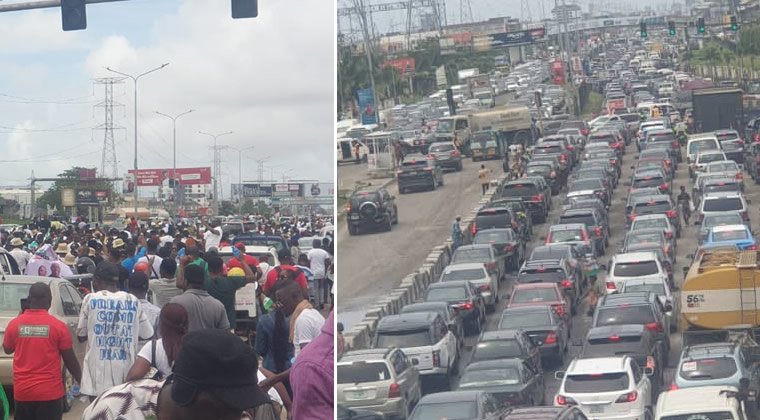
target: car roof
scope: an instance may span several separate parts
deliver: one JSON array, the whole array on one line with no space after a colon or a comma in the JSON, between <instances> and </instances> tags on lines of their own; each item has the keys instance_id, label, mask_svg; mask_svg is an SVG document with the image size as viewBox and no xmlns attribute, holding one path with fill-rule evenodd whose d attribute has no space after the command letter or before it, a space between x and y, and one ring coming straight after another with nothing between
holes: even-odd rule
<instances>
[{"instance_id":1,"label":"car roof","mask_svg":"<svg viewBox=\"0 0 760 420\"><path fill-rule=\"evenodd\" d=\"M613 260L618 263L635 262L646 260L652 260L657 258L654 252L650 252L639 252L623 253L617 254L613 256Z\"/></svg>"},{"instance_id":2,"label":"car roof","mask_svg":"<svg viewBox=\"0 0 760 420\"><path fill-rule=\"evenodd\" d=\"M503 310L500 318L508 314L521 313L540 313L547 312L552 310L551 305L530 305L528 306L521 306L509 307Z\"/></svg>"},{"instance_id":3,"label":"car roof","mask_svg":"<svg viewBox=\"0 0 760 420\"><path fill-rule=\"evenodd\" d=\"M388 315L380 319L377 326L377 330L409 330L429 327L438 315L437 313L431 312L414 312L395 315Z\"/></svg>"},{"instance_id":4,"label":"car roof","mask_svg":"<svg viewBox=\"0 0 760 420\"><path fill-rule=\"evenodd\" d=\"M483 263L459 263L457 264L451 264L445 267L444 273L450 273L454 271L469 270L474 269L485 270L485 267Z\"/></svg>"},{"instance_id":5,"label":"car roof","mask_svg":"<svg viewBox=\"0 0 760 420\"><path fill-rule=\"evenodd\" d=\"M467 245L463 245L457 248L457 250L479 249L487 248L491 248L493 247L489 244L471 244Z\"/></svg>"},{"instance_id":6,"label":"car roof","mask_svg":"<svg viewBox=\"0 0 760 420\"><path fill-rule=\"evenodd\" d=\"M537 282L533 283L515 283L512 289L512 294L519 290L526 289L557 289L558 287L556 283L550 282Z\"/></svg>"},{"instance_id":7,"label":"car roof","mask_svg":"<svg viewBox=\"0 0 760 420\"><path fill-rule=\"evenodd\" d=\"M467 280L455 280L457 281L438 282L429 284L427 287L428 290L432 289L449 288L463 287L471 282Z\"/></svg>"},{"instance_id":8,"label":"car roof","mask_svg":"<svg viewBox=\"0 0 760 420\"><path fill-rule=\"evenodd\" d=\"M643 220L658 219L666 219L667 221L667 215L660 213L656 214L648 214L636 216L636 219L633 220L633 224L637 221Z\"/></svg>"},{"instance_id":9,"label":"car roof","mask_svg":"<svg viewBox=\"0 0 760 420\"><path fill-rule=\"evenodd\" d=\"M740 230L745 231L749 229L744 225L742 224L735 224L733 225L721 225L715 226L711 228L714 233L732 231Z\"/></svg>"},{"instance_id":10,"label":"car roof","mask_svg":"<svg viewBox=\"0 0 760 420\"><path fill-rule=\"evenodd\" d=\"M434 301L436 302L420 302L408 304L401 308L401 313L424 312L432 312L438 310L444 310L449 311L449 305L445 302Z\"/></svg>"},{"instance_id":11,"label":"car roof","mask_svg":"<svg viewBox=\"0 0 760 420\"><path fill-rule=\"evenodd\" d=\"M477 398L477 396L483 393L483 391L465 391L461 390L459 391L451 391L439 392L428 394L422 397L418 403L418 406L424 404L430 404L471 401Z\"/></svg>"},{"instance_id":12,"label":"car roof","mask_svg":"<svg viewBox=\"0 0 760 420\"><path fill-rule=\"evenodd\" d=\"M519 334L523 333L523 329L502 329L498 330L486 331L482 332L478 340L479 343L485 341L495 341L502 340L513 339Z\"/></svg>"},{"instance_id":13,"label":"car roof","mask_svg":"<svg viewBox=\"0 0 760 420\"><path fill-rule=\"evenodd\" d=\"M616 357L602 357L583 359L574 359L570 364L567 371L567 375L576 374L590 374L612 372L618 372L625 371L626 356L618 356Z\"/></svg>"},{"instance_id":14,"label":"car roof","mask_svg":"<svg viewBox=\"0 0 760 420\"><path fill-rule=\"evenodd\" d=\"M352 362L366 360L374 358L372 357L382 358L386 357L391 351L396 348L377 348L365 349L351 350L347 351L343 354L339 360L339 362Z\"/></svg>"},{"instance_id":15,"label":"car roof","mask_svg":"<svg viewBox=\"0 0 760 420\"><path fill-rule=\"evenodd\" d=\"M581 215L593 213L595 209L591 208L579 208L577 209L568 209L562 212L561 216L564 215Z\"/></svg>"},{"instance_id":16,"label":"car roof","mask_svg":"<svg viewBox=\"0 0 760 420\"><path fill-rule=\"evenodd\" d=\"M501 418L507 420L542 420L558 418L558 416L573 409L572 407L564 406L560 407L540 406L534 407L525 407L512 409L505 414L507 415Z\"/></svg>"},{"instance_id":17,"label":"car roof","mask_svg":"<svg viewBox=\"0 0 760 420\"><path fill-rule=\"evenodd\" d=\"M703 386L679 389L666 391L660 394L657 404L657 409L658 415L667 415L690 414L706 410L711 412L722 409L730 410L732 408L738 408L739 404L737 398L728 398L721 392L728 391L738 391L735 387L724 385L718 385L714 386Z\"/></svg>"},{"instance_id":18,"label":"car roof","mask_svg":"<svg viewBox=\"0 0 760 420\"><path fill-rule=\"evenodd\" d=\"M632 292L621 294L612 294L604 296L602 306L636 305L645 303L649 303L654 295L653 293L646 291L640 292Z\"/></svg>"},{"instance_id":19,"label":"car roof","mask_svg":"<svg viewBox=\"0 0 760 420\"><path fill-rule=\"evenodd\" d=\"M559 224L550 226L549 230L552 231L562 231L567 230L586 229L586 225L581 223L569 223L565 224Z\"/></svg>"},{"instance_id":20,"label":"car roof","mask_svg":"<svg viewBox=\"0 0 760 420\"><path fill-rule=\"evenodd\" d=\"M474 362L467 365L466 370L482 370L502 368L509 367L520 367L523 363L522 359L515 358L508 358L506 359L497 359L485 361Z\"/></svg>"}]
</instances>

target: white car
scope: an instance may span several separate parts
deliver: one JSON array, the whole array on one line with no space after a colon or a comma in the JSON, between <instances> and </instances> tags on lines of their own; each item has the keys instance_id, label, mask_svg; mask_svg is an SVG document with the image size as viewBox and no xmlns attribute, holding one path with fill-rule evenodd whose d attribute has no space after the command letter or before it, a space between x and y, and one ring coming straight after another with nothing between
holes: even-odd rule
<instances>
[{"instance_id":1,"label":"white car","mask_svg":"<svg viewBox=\"0 0 760 420\"><path fill-rule=\"evenodd\" d=\"M709 150L721 150L719 142L716 136L710 133L702 133L694 135L689 135L687 143L687 163L691 164L696 159L698 152Z\"/></svg>"},{"instance_id":2,"label":"white car","mask_svg":"<svg viewBox=\"0 0 760 420\"><path fill-rule=\"evenodd\" d=\"M555 372L555 377L562 380L559 390L554 399L554 406L577 405L588 418L598 419L640 420L653 418L652 407L652 387L649 377L653 372L651 368L641 368L635 360L627 356L597 358L575 359L571 362L567 370Z\"/></svg>"},{"instance_id":3,"label":"white car","mask_svg":"<svg viewBox=\"0 0 760 420\"><path fill-rule=\"evenodd\" d=\"M750 418L746 413L743 404L734 396L738 389L730 386L704 386L700 387L673 390L661 393L657 401L655 420L684 419L706 419L741 420Z\"/></svg>"},{"instance_id":4,"label":"white car","mask_svg":"<svg viewBox=\"0 0 760 420\"><path fill-rule=\"evenodd\" d=\"M634 252L614 255L609 265L606 281L607 293L614 293L622 289L625 282L632 279L661 281L668 282L668 274L666 269L661 265L659 260L654 252L649 251L645 252Z\"/></svg>"},{"instance_id":5,"label":"white car","mask_svg":"<svg viewBox=\"0 0 760 420\"><path fill-rule=\"evenodd\" d=\"M726 156L722 151L718 150L699 151L696 158L690 165L689 171L692 179L696 177L697 173L705 172L708 164L715 162L723 161L728 160Z\"/></svg>"}]
</instances>

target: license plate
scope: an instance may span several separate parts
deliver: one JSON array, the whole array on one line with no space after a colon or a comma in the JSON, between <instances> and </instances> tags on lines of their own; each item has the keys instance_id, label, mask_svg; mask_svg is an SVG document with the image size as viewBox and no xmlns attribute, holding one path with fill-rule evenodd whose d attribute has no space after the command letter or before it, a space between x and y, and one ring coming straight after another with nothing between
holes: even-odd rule
<instances>
[{"instance_id":1,"label":"license plate","mask_svg":"<svg viewBox=\"0 0 760 420\"><path fill-rule=\"evenodd\" d=\"M604 411L604 406L602 405L594 405L590 406L590 413L594 414L603 413Z\"/></svg>"},{"instance_id":2,"label":"license plate","mask_svg":"<svg viewBox=\"0 0 760 420\"><path fill-rule=\"evenodd\" d=\"M368 399L369 395L370 394L366 391L351 391L346 394L346 399L349 400L361 400Z\"/></svg>"},{"instance_id":3,"label":"license plate","mask_svg":"<svg viewBox=\"0 0 760 420\"><path fill-rule=\"evenodd\" d=\"M490 154L495 154L495 149L489 149L486 151Z\"/></svg>"},{"instance_id":4,"label":"license plate","mask_svg":"<svg viewBox=\"0 0 760 420\"><path fill-rule=\"evenodd\" d=\"M361 217L357 214L351 214L350 217L351 220L357 220Z\"/></svg>"},{"instance_id":5,"label":"license plate","mask_svg":"<svg viewBox=\"0 0 760 420\"><path fill-rule=\"evenodd\" d=\"M439 159L442 160L448 160L449 158L449 156L440 156Z\"/></svg>"}]
</instances>

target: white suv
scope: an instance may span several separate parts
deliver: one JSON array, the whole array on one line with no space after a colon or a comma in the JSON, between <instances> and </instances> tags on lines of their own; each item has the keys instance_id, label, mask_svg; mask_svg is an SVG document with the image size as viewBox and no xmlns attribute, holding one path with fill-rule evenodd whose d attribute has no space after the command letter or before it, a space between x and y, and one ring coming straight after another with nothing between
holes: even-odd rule
<instances>
[{"instance_id":1,"label":"white suv","mask_svg":"<svg viewBox=\"0 0 760 420\"><path fill-rule=\"evenodd\" d=\"M608 267L608 272L606 283L608 293L612 293L621 290L625 281L630 279L645 280L651 279L668 283L668 274L665 268L661 265L659 260L654 252L648 251L646 252L634 252L614 255Z\"/></svg>"},{"instance_id":2,"label":"white suv","mask_svg":"<svg viewBox=\"0 0 760 420\"><path fill-rule=\"evenodd\" d=\"M652 405L652 386L648 376L652 374L652 368L641 368L634 359L626 356L574 359L570 364L567 371L557 371L554 376L562 380L559 390L554 399L554 406L577 405L588 418L601 419L624 419L637 420L653 418Z\"/></svg>"}]
</instances>

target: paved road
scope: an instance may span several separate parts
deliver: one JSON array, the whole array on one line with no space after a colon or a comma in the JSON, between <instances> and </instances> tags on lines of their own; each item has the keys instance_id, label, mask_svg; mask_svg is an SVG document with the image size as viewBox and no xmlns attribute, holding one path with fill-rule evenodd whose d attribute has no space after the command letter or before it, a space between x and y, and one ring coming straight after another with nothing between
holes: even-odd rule
<instances>
[{"instance_id":1,"label":"paved road","mask_svg":"<svg viewBox=\"0 0 760 420\"><path fill-rule=\"evenodd\" d=\"M468 213L477 205L481 193L477 173L481 163L465 159L463 172L452 172L444 174L444 186L434 191L416 192L400 195L395 183L388 187L389 192L396 197L399 214L399 224L390 232L372 232L349 237L345 223L341 223L338 229L338 272L343 274L339 289L339 320L346 324L346 328L362 318L367 305L396 287L404 277L419 268L433 247L442 244L450 235L450 227L456 215ZM485 165L493 170L496 177L502 171L500 161L486 161ZM348 168L341 165L339 172Z\"/></svg>"},{"instance_id":2,"label":"paved road","mask_svg":"<svg viewBox=\"0 0 760 420\"><path fill-rule=\"evenodd\" d=\"M619 251L626 231L624 227L624 204L628 188L623 183L629 181L632 170L629 167L635 163L636 150L634 145L630 145L624 158L623 174L619 185L615 192L610 211L610 219L612 227L612 234L607 254L599 259L599 264L607 264L610 257ZM688 255L694 252L697 246L695 225L685 226L677 245L677 259L674 270L676 284L680 286L683 278L681 268L690 262ZM581 347L571 345L563 366L544 366L544 374L546 386L545 403L550 406L561 382L554 378L554 372L566 368L573 357L580 353ZM665 371L664 387L668 387L673 380L674 368L678 361L682 347L680 331L671 335L671 348L668 367ZM586 308L585 304L573 319L571 337L578 343L584 338L590 326L591 318L586 315ZM549 226L557 221L561 201L564 192L554 198L554 205L548 223L536 226L534 239L529 246L529 250L541 243L539 238L545 237ZM691 192L687 166L684 161L679 167L673 186L674 191L678 191L680 185L687 186L687 191ZM460 372L464 370L469 361L474 346L477 342L477 335L467 338L460 362ZM506 305L508 299L504 298L500 302L496 310L487 317L485 330L495 330L501 313ZM746 175L746 197L754 202L760 202L760 188ZM424 383L424 391L434 392L445 388L445 383L429 381ZM505 297L511 290L515 277L510 277L501 286L501 295ZM751 213L752 225L757 227L760 222L760 212L753 210ZM451 378L450 386L456 387L458 378ZM604 281L603 274L598 281Z\"/></svg>"}]
</instances>

